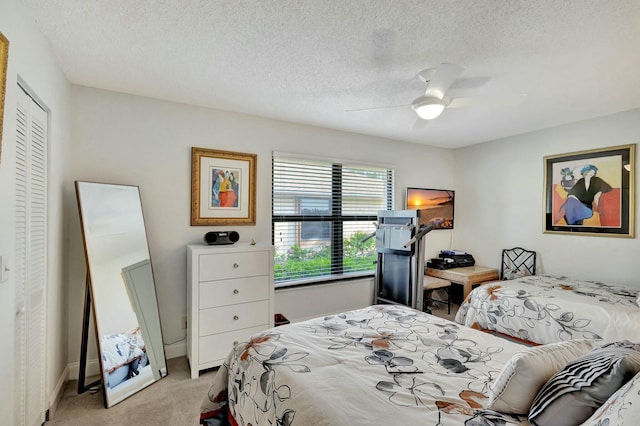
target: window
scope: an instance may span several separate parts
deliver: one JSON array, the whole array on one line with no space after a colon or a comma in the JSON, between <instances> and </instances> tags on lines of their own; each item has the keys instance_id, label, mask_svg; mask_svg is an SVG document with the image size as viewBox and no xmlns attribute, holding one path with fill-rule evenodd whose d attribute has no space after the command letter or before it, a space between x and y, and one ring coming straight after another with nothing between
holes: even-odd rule
<instances>
[{"instance_id":1,"label":"window","mask_svg":"<svg viewBox=\"0 0 640 426\"><path fill-rule=\"evenodd\" d=\"M331 227L329 222L315 222L305 222L301 223L301 241L307 241L330 240L331 236ZM301 211L303 216L330 216L331 212L330 207L331 203L331 199L323 199L301 198Z\"/></svg>"},{"instance_id":2,"label":"window","mask_svg":"<svg viewBox=\"0 0 640 426\"><path fill-rule=\"evenodd\" d=\"M365 166L346 162L304 158L293 155L274 153L272 165L272 236L275 249L275 284L285 284L324 281L354 276L373 274L375 267L375 238L365 239L374 232L378 210L393 210L394 173L392 169L379 166Z\"/></svg>"}]
</instances>

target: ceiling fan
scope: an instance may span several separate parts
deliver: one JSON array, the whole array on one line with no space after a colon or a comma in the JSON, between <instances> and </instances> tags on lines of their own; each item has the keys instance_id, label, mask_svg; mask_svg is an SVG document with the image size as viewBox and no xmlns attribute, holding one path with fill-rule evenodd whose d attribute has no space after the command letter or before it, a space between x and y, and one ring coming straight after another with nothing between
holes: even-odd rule
<instances>
[{"instance_id":1,"label":"ceiling fan","mask_svg":"<svg viewBox=\"0 0 640 426\"><path fill-rule=\"evenodd\" d=\"M427 88L425 94L415 99L411 104L412 108L421 119L428 120L433 119L437 117L451 104L451 100L445 96L445 93L463 71L465 69L457 65L444 63L435 68L425 69L417 74L416 78L426 84Z\"/></svg>"},{"instance_id":2,"label":"ceiling fan","mask_svg":"<svg viewBox=\"0 0 640 426\"><path fill-rule=\"evenodd\" d=\"M424 83L427 87L424 95L417 97L411 104L387 107L367 108L363 109L349 110L349 112L356 111L363 111L381 109L404 108L410 106L420 119L425 120L431 120L438 117L447 108L455 108L479 105L490 106L506 106L518 104L524 100L525 95L520 95L493 97L464 97L450 98L446 96L446 92L453 84L464 70L464 68L455 64L443 63L436 67L423 70L418 73L415 78Z\"/></svg>"}]
</instances>

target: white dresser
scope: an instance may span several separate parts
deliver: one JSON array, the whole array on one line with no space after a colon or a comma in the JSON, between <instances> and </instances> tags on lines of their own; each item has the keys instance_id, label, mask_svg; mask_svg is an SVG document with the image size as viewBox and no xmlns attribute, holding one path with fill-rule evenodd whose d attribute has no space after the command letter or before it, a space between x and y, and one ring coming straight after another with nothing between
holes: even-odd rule
<instances>
[{"instance_id":1,"label":"white dresser","mask_svg":"<svg viewBox=\"0 0 640 426\"><path fill-rule=\"evenodd\" d=\"M273 326L274 320L273 247L265 245L251 245L247 243L239 243L235 245L218 246L196 245L189 245L187 251L187 354L190 364L192 378L197 378L201 370L221 365L236 343L248 340L251 335Z\"/></svg>"}]
</instances>

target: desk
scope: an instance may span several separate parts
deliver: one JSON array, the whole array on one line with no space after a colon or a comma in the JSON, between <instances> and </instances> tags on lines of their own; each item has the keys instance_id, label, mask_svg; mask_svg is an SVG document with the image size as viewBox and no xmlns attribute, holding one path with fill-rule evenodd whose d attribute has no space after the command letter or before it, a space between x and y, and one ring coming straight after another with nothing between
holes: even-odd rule
<instances>
[{"instance_id":1,"label":"desk","mask_svg":"<svg viewBox=\"0 0 640 426\"><path fill-rule=\"evenodd\" d=\"M444 279L453 283L458 284L463 286L463 299L464 301L470 292L471 292L473 285L488 281L498 280L499 278L498 270L492 268L480 266L469 266L467 267L463 267L440 270L441 269L427 268L427 275Z\"/></svg>"}]
</instances>

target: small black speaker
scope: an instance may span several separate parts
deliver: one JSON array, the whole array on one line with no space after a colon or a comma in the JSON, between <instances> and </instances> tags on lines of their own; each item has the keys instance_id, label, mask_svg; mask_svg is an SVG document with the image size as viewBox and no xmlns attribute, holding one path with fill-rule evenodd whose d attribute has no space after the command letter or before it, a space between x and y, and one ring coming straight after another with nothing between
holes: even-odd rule
<instances>
[{"instance_id":1,"label":"small black speaker","mask_svg":"<svg viewBox=\"0 0 640 426\"><path fill-rule=\"evenodd\" d=\"M240 237L238 232L234 231L226 232L228 231L220 231L216 232L209 232L205 234L204 239L205 242L210 245L220 245L233 244L238 241Z\"/></svg>"}]
</instances>

